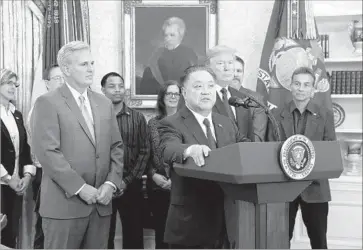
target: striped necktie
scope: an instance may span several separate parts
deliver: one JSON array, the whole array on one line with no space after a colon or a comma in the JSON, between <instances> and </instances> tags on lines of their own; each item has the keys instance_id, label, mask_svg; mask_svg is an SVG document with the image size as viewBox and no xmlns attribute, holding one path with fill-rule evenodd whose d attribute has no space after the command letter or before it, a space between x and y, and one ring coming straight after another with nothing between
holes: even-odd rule
<instances>
[{"instance_id":1,"label":"striped necktie","mask_svg":"<svg viewBox=\"0 0 363 250\"><path fill-rule=\"evenodd\" d=\"M81 95L80 97L79 95L80 105L80 109L84 118L88 128L91 134L93 140L95 143L94 124L91 117L90 113L89 113L85 104L85 97Z\"/></svg>"},{"instance_id":2,"label":"striped necktie","mask_svg":"<svg viewBox=\"0 0 363 250\"><path fill-rule=\"evenodd\" d=\"M223 103L227 112L228 116L234 121L236 121L236 119L234 115L231 107L228 102L227 91L227 89L225 88L223 88L219 91L221 91L223 99Z\"/></svg>"},{"instance_id":3,"label":"striped necktie","mask_svg":"<svg viewBox=\"0 0 363 250\"><path fill-rule=\"evenodd\" d=\"M209 120L206 117L203 121L203 123L206 127L207 135L208 142L210 149L216 149L217 147L217 145L212 133L211 129L211 125Z\"/></svg>"}]
</instances>

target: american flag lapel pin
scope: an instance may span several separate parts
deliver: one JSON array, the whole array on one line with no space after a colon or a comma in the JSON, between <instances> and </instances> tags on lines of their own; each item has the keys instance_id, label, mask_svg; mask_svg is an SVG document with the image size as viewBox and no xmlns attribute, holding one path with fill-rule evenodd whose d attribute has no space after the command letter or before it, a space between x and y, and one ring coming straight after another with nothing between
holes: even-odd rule
<instances>
[{"instance_id":1,"label":"american flag lapel pin","mask_svg":"<svg viewBox=\"0 0 363 250\"><path fill-rule=\"evenodd\" d=\"M216 125L221 128L222 128L222 125L220 124Z\"/></svg>"}]
</instances>

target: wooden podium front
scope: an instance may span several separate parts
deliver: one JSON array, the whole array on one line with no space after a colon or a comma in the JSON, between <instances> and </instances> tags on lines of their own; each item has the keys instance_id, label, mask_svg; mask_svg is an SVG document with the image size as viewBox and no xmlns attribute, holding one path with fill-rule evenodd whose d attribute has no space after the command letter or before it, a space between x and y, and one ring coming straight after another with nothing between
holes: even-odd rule
<instances>
[{"instance_id":1,"label":"wooden podium front","mask_svg":"<svg viewBox=\"0 0 363 250\"><path fill-rule=\"evenodd\" d=\"M207 157L205 166L201 167L196 166L193 160L189 159L183 164L175 164L174 168L177 174L182 176L215 181L219 182L226 195L225 202L226 228L232 248L257 248L261 249L274 248L289 248L289 215L288 204L296 198L304 189L310 185L312 180L337 178L341 175L343 168L339 143L335 141L313 142L316 153L315 167L308 177L301 181L289 180L282 171L279 164L279 150L282 142L259 142L240 143L231 145L211 151L209 157Z\"/></svg>"}]
</instances>

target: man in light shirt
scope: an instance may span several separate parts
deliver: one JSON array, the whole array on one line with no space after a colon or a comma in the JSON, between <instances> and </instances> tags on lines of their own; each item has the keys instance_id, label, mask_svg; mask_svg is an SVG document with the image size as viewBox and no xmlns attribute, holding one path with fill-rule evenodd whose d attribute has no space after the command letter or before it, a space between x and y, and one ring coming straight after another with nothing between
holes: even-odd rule
<instances>
[{"instance_id":1,"label":"man in light shirt","mask_svg":"<svg viewBox=\"0 0 363 250\"><path fill-rule=\"evenodd\" d=\"M89 87L93 83L94 63L89 45L79 41L73 41L63 46L58 53L57 60L63 74L65 84L55 90L39 97L36 102L32 116L31 132L33 150L43 169L43 174L41 186L41 200L39 212L42 217L42 223L44 234L44 249L107 248L108 235L112 210L111 200L113 193L121 188L123 161L123 146L112 104L105 96L91 91Z\"/></svg>"},{"instance_id":2,"label":"man in light shirt","mask_svg":"<svg viewBox=\"0 0 363 250\"><path fill-rule=\"evenodd\" d=\"M211 69L201 66L192 66L186 70L185 76L182 80L183 84L182 91L186 104L177 113L162 120L159 128L161 139L161 149L165 162L171 165L175 162L182 163L188 158L192 158L197 165L202 167L211 150L241 141L250 141L245 137L241 136L235 124L229 119L212 111L216 98L216 77ZM225 238L224 203L224 193L216 182L179 176L171 167L171 203L167 219L164 240L174 249L197 248L222 248Z\"/></svg>"}]
</instances>

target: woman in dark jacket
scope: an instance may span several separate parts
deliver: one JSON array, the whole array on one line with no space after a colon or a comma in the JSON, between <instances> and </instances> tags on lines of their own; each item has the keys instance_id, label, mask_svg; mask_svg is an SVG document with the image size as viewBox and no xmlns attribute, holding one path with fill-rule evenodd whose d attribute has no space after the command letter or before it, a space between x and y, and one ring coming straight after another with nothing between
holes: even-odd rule
<instances>
[{"instance_id":1,"label":"woman in dark jacket","mask_svg":"<svg viewBox=\"0 0 363 250\"><path fill-rule=\"evenodd\" d=\"M12 71L5 69L0 69L0 104L1 126L1 160L0 173L1 195L1 213L6 215L8 220L7 224L1 232L1 243L6 246L12 248L16 248L16 241L19 234L19 220L21 216L22 206L22 196L31 182L31 178L35 175L36 168L32 164L30 149L27 140L27 136L22 115L11 102L15 100L16 93L16 89L19 85L17 75Z\"/></svg>"},{"instance_id":2,"label":"woman in dark jacket","mask_svg":"<svg viewBox=\"0 0 363 250\"><path fill-rule=\"evenodd\" d=\"M157 107L158 115L155 117L149 120L148 124L151 144L151 162L149 166L148 177L149 200L155 224L155 249L167 249L168 245L163 241L165 226L170 200L170 194L171 182L169 174L169 166L164 162L159 148L160 140L159 134L157 128L160 120L167 116L172 115L176 113L181 91L178 85L178 82L173 80L169 80L160 89L157 100Z\"/></svg>"}]
</instances>

